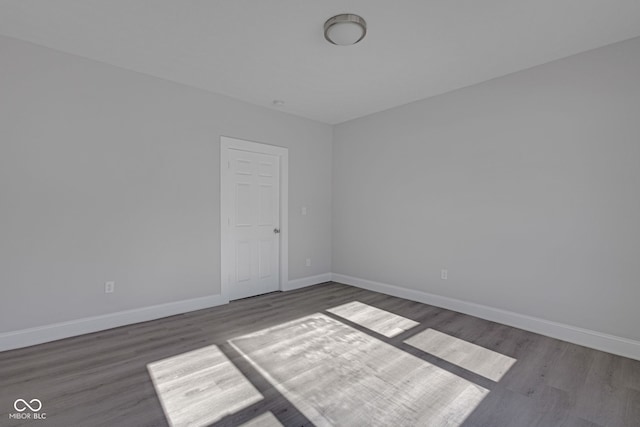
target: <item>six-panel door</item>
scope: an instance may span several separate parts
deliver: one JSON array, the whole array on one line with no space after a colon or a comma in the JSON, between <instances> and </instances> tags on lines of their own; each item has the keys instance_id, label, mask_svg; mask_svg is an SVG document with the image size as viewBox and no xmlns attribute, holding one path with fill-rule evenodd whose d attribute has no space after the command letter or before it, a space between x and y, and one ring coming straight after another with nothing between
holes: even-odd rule
<instances>
[{"instance_id":1,"label":"six-panel door","mask_svg":"<svg viewBox=\"0 0 640 427\"><path fill-rule=\"evenodd\" d=\"M231 149L229 166L232 179L232 199L231 216L228 221L231 233L232 246L234 253L229 257L232 261L229 288L230 299L237 299L279 290L279 194L279 157L271 155Z\"/></svg>"}]
</instances>

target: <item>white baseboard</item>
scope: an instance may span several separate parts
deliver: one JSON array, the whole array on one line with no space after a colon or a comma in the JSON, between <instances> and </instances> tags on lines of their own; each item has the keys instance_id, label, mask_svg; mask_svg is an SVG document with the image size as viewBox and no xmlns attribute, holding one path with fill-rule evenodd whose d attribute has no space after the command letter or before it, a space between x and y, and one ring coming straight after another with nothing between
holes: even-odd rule
<instances>
[{"instance_id":1,"label":"white baseboard","mask_svg":"<svg viewBox=\"0 0 640 427\"><path fill-rule=\"evenodd\" d=\"M550 321L461 300L340 274L326 273L289 281L284 291L293 290L330 281L334 281L389 295L411 300L452 310L559 339L592 348L635 359L640 361L640 342L608 334ZM225 304L229 302L222 294L157 305L31 328L15 331L0 333L0 351L15 349L127 325L161 318Z\"/></svg>"},{"instance_id":2,"label":"white baseboard","mask_svg":"<svg viewBox=\"0 0 640 427\"><path fill-rule=\"evenodd\" d=\"M595 331L546 320L478 304L387 284L334 273L333 281L365 289L448 309L492 321L504 324L587 347L635 359L640 361L640 341L633 340Z\"/></svg>"},{"instance_id":3,"label":"white baseboard","mask_svg":"<svg viewBox=\"0 0 640 427\"><path fill-rule=\"evenodd\" d=\"M284 291L288 291L298 289L309 286L322 283L328 282L332 280L332 273L325 273L319 275L311 276L298 279L290 280L287 285Z\"/></svg>"},{"instance_id":4,"label":"white baseboard","mask_svg":"<svg viewBox=\"0 0 640 427\"><path fill-rule=\"evenodd\" d=\"M96 316L70 321L4 333L0 333L0 351L25 347L70 337L156 319L212 307L229 303L222 295L213 295L204 297L168 303Z\"/></svg>"},{"instance_id":5,"label":"white baseboard","mask_svg":"<svg viewBox=\"0 0 640 427\"><path fill-rule=\"evenodd\" d=\"M229 302L227 297L223 295L209 296L157 305L69 321L3 333L0 333L0 351L15 349L35 345L66 338L113 328L152 320L225 304ZM288 291L330 281L332 277L331 272L289 281L283 290Z\"/></svg>"}]
</instances>

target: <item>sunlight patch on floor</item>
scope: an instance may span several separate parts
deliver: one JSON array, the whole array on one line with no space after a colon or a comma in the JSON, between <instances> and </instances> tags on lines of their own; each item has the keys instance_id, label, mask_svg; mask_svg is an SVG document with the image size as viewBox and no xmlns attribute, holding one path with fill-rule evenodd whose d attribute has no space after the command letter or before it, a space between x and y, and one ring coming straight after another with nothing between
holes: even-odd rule
<instances>
[{"instance_id":1,"label":"sunlight patch on floor","mask_svg":"<svg viewBox=\"0 0 640 427\"><path fill-rule=\"evenodd\" d=\"M233 339L228 342L241 354L286 398L294 405L315 425L365 425L369 426L414 425L460 426L487 394L488 390L345 324L324 314L318 313Z\"/></svg>"},{"instance_id":2,"label":"sunlight patch on floor","mask_svg":"<svg viewBox=\"0 0 640 427\"><path fill-rule=\"evenodd\" d=\"M213 345L148 364L147 368L168 421L172 426L206 426L255 403L264 398L217 346Z\"/></svg>"},{"instance_id":3,"label":"sunlight patch on floor","mask_svg":"<svg viewBox=\"0 0 640 427\"><path fill-rule=\"evenodd\" d=\"M432 329L427 329L404 341L407 344L435 356L496 382L500 380L516 361L516 359L477 345Z\"/></svg>"},{"instance_id":4,"label":"sunlight patch on floor","mask_svg":"<svg viewBox=\"0 0 640 427\"><path fill-rule=\"evenodd\" d=\"M284 427L273 414L272 412L267 412L254 418L247 422L240 425L239 427Z\"/></svg>"},{"instance_id":5,"label":"sunlight patch on floor","mask_svg":"<svg viewBox=\"0 0 640 427\"><path fill-rule=\"evenodd\" d=\"M389 338L391 338L418 325L419 323L398 315L357 301L353 301L327 310L327 311Z\"/></svg>"}]
</instances>

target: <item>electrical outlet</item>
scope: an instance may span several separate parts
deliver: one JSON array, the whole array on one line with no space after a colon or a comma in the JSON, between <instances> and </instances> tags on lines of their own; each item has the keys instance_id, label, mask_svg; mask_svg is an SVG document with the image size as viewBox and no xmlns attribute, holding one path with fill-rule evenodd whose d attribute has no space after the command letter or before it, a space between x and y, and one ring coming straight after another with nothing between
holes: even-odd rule
<instances>
[{"instance_id":1,"label":"electrical outlet","mask_svg":"<svg viewBox=\"0 0 640 427\"><path fill-rule=\"evenodd\" d=\"M443 280L447 280L448 278L448 270L446 269L442 269L441 272L441 279Z\"/></svg>"},{"instance_id":2,"label":"electrical outlet","mask_svg":"<svg viewBox=\"0 0 640 427\"><path fill-rule=\"evenodd\" d=\"M105 293L114 293L115 289L115 281L107 281L109 282L105 282Z\"/></svg>"},{"instance_id":3,"label":"electrical outlet","mask_svg":"<svg viewBox=\"0 0 640 427\"><path fill-rule=\"evenodd\" d=\"M306 216L307 214L307 208L308 207L304 206L302 207L301 208L301 215Z\"/></svg>"},{"instance_id":4,"label":"electrical outlet","mask_svg":"<svg viewBox=\"0 0 640 427\"><path fill-rule=\"evenodd\" d=\"M306 266L309 267L312 265L311 262L311 258L307 258L306 261Z\"/></svg>"}]
</instances>

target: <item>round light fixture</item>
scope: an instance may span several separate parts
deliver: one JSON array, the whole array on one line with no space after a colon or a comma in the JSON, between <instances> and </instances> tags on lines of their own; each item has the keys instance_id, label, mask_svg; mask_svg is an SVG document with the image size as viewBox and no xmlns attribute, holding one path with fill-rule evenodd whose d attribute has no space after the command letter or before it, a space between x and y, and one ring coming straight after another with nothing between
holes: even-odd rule
<instances>
[{"instance_id":1,"label":"round light fixture","mask_svg":"<svg viewBox=\"0 0 640 427\"><path fill-rule=\"evenodd\" d=\"M324 35L326 40L335 45L339 45L343 46L356 44L363 39L366 34L366 30L367 26L365 20L360 16L353 14L339 14L327 20L324 25Z\"/></svg>"}]
</instances>

